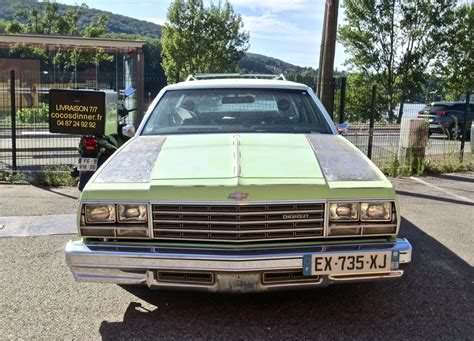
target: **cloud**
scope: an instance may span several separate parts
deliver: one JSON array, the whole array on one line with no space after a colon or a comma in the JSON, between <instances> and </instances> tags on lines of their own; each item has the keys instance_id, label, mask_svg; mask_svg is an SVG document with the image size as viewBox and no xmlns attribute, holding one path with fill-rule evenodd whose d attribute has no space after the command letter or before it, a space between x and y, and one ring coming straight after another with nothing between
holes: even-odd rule
<instances>
[{"instance_id":1,"label":"cloud","mask_svg":"<svg viewBox=\"0 0 474 341\"><path fill-rule=\"evenodd\" d=\"M278 45L294 48L299 44L303 45L316 43L321 33L316 30L308 30L298 26L294 23L282 20L281 17L271 13L267 13L257 16L243 16L244 30L250 31L250 39L255 38L279 41Z\"/></svg>"},{"instance_id":2,"label":"cloud","mask_svg":"<svg viewBox=\"0 0 474 341\"><path fill-rule=\"evenodd\" d=\"M138 19L142 20L156 24L163 26L164 25L168 22L167 21L159 18L140 18Z\"/></svg>"},{"instance_id":3,"label":"cloud","mask_svg":"<svg viewBox=\"0 0 474 341\"><path fill-rule=\"evenodd\" d=\"M274 12L279 12L293 10L299 10L305 8L309 5L315 1L308 0L231 0L232 5L245 7L250 8L254 10L268 10Z\"/></svg>"}]
</instances>

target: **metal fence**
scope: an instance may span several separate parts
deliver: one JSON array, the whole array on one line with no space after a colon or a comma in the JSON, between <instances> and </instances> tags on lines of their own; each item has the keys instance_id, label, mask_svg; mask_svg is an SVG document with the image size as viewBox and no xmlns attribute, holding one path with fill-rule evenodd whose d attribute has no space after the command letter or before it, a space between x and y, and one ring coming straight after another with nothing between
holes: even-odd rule
<instances>
[{"instance_id":1,"label":"metal fence","mask_svg":"<svg viewBox=\"0 0 474 341\"><path fill-rule=\"evenodd\" d=\"M433 123L426 117L421 119L418 114L422 114L426 105L422 103L405 103L402 108L402 116L401 123L395 124L375 121L375 117L384 116L377 112L377 102L375 86L372 86L371 98L366 101L371 104L372 109L367 122L356 122L352 123L345 137L355 145L378 165L383 166L394 161L403 162L403 154L408 149L419 149L418 153L428 162L436 162L446 160L470 160L472 155L471 142L472 138L466 133L451 137L447 128L442 131L432 131L431 127ZM466 127L470 132L471 123L473 114L468 101L462 105L466 122L457 122L462 126ZM398 113L401 107L397 106L394 111ZM471 97L468 92L467 98Z\"/></svg>"},{"instance_id":2,"label":"metal fence","mask_svg":"<svg viewBox=\"0 0 474 341\"><path fill-rule=\"evenodd\" d=\"M79 136L71 135L50 133L48 127L48 117L49 89L87 89L114 90L117 83L115 74L102 74L100 78L96 77L92 79L87 74L67 72L55 74L53 79L48 73L30 72L13 72L9 70L0 70L0 170L36 171L48 166L72 165L77 163ZM124 89L118 89L121 94Z\"/></svg>"},{"instance_id":3,"label":"metal fence","mask_svg":"<svg viewBox=\"0 0 474 341\"><path fill-rule=\"evenodd\" d=\"M79 136L50 133L48 129L48 94L50 89L70 89L74 88L89 89L115 89L117 83L126 84L122 79L118 82L115 73L109 75L104 73L92 79L86 74L61 73L53 76L36 72L21 72L14 75L9 71L0 71L0 170L36 171L46 166L71 165L77 163ZM425 104L405 104L403 110L404 121L400 124L392 124L376 122L376 100L368 98L368 102L374 106L373 113L366 122L350 122L350 129L344 136L381 167L399 157L401 142L409 133L404 122L416 116ZM471 146L469 141L449 140L445 134L434 134L425 140L424 156L426 160L438 160L448 157L460 157L471 159ZM334 88L335 121L344 121L344 108L347 104L344 94L345 81L336 80L331 84ZM300 78L296 81L308 83L313 88L317 82L312 77ZM145 105L147 106L152 98L145 95ZM122 87L117 92L122 93Z\"/></svg>"}]
</instances>

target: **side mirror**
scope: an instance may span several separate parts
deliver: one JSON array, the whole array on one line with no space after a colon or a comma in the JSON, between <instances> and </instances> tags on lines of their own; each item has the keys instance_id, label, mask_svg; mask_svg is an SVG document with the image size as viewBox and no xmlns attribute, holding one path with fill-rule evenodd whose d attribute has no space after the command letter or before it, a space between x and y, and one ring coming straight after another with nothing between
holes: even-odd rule
<instances>
[{"instance_id":1,"label":"side mirror","mask_svg":"<svg viewBox=\"0 0 474 341\"><path fill-rule=\"evenodd\" d=\"M347 133L349 129L349 124L346 122L335 125L337 126L336 127L336 128L339 134L343 135Z\"/></svg>"},{"instance_id":2,"label":"side mirror","mask_svg":"<svg viewBox=\"0 0 474 341\"><path fill-rule=\"evenodd\" d=\"M124 97L126 98L132 95L136 90L137 89L131 86L129 87L127 87L124 91Z\"/></svg>"},{"instance_id":3,"label":"side mirror","mask_svg":"<svg viewBox=\"0 0 474 341\"><path fill-rule=\"evenodd\" d=\"M127 137L130 138L132 138L135 134L136 131L134 126L132 125L126 125L122 127L122 134Z\"/></svg>"}]
</instances>

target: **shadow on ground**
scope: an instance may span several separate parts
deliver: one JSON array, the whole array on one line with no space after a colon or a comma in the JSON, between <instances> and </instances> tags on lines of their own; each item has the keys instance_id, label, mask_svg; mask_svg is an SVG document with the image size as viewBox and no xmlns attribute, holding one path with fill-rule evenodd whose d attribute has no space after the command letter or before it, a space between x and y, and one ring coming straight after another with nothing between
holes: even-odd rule
<instances>
[{"instance_id":1,"label":"shadow on ground","mask_svg":"<svg viewBox=\"0 0 474 341\"><path fill-rule=\"evenodd\" d=\"M239 339L314 338L332 339L337 338L395 339L416 338L469 339L474 333L472 317L473 297L472 285L473 275L472 268L455 254L408 221L402 220L401 234L409 239L414 247L413 262L406 267L405 278L393 281L335 285L325 289L246 295L232 295L163 291L152 291L142 287L126 287L131 293L157 307L152 311L147 310L138 302L131 302L124 315L123 322L101 322L100 333L104 339L129 338L164 338L201 338Z\"/></svg>"}]
</instances>

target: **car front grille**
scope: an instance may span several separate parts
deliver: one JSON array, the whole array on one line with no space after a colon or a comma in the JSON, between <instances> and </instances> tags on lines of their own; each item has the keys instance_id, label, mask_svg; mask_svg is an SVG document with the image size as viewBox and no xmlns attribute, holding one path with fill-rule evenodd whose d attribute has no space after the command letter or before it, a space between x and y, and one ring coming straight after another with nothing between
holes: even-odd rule
<instances>
[{"instance_id":1,"label":"car front grille","mask_svg":"<svg viewBox=\"0 0 474 341\"><path fill-rule=\"evenodd\" d=\"M234 243L280 240L299 240L319 238L324 238L324 203L284 203L282 204L260 204L224 205L212 204L208 205L186 204L152 204L154 238L160 240L177 240L208 241Z\"/></svg>"}]
</instances>

